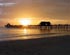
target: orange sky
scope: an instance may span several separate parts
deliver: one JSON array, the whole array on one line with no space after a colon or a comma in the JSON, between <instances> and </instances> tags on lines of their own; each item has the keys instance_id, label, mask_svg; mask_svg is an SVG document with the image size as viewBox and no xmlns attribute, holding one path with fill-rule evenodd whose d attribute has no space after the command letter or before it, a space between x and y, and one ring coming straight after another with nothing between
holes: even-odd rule
<instances>
[{"instance_id":1,"label":"orange sky","mask_svg":"<svg viewBox=\"0 0 70 55\"><path fill-rule=\"evenodd\" d=\"M20 23L20 19L21 20L24 22L22 19L27 19L31 21L30 24L31 25L37 25L42 21L48 21L52 23L53 24L68 24L69 23L68 20L60 20L47 18L47 20L43 18L37 18L39 19L35 18L15 18L17 19L13 19L7 22L15 25L16 23L18 25L19 24L23 25Z\"/></svg>"},{"instance_id":2,"label":"orange sky","mask_svg":"<svg viewBox=\"0 0 70 55\"><path fill-rule=\"evenodd\" d=\"M40 21L44 20L45 21L49 21L53 23L51 24L60 24L58 23L64 24L68 24L69 23L70 24L69 20L70 22L70 0L1 0L0 3L0 26L4 25L9 22L12 24L20 24L18 19L24 18L22 19L27 18L31 20L32 20L31 23L33 25L39 24Z\"/></svg>"}]
</instances>

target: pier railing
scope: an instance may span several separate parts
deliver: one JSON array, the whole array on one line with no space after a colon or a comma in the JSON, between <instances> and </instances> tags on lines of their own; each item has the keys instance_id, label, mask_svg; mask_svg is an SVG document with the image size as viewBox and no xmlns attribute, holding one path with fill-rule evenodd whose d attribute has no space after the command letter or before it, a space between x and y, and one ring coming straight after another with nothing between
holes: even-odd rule
<instances>
[{"instance_id":1,"label":"pier railing","mask_svg":"<svg viewBox=\"0 0 70 55\"><path fill-rule=\"evenodd\" d=\"M36 25L34 26L33 24L32 26L28 26L27 28L38 29L70 29L70 25L56 25L46 26L42 26Z\"/></svg>"}]
</instances>

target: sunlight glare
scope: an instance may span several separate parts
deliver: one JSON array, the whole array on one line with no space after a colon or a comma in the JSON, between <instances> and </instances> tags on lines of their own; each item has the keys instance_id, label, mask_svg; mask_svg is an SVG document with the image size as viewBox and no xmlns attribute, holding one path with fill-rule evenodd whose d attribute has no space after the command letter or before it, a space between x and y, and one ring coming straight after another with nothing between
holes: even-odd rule
<instances>
[{"instance_id":1,"label":"sunlight glare","mask_svg":"<svg viewBox=\"0 0 70 55\"><path fill-rule=\"evenodd\" d=\"M27 26L30 25L31 21L32 20L26 19L22 18L24 19L20 19L20 24L25 25L23 26Z\"/></svg>"}]
</instances>

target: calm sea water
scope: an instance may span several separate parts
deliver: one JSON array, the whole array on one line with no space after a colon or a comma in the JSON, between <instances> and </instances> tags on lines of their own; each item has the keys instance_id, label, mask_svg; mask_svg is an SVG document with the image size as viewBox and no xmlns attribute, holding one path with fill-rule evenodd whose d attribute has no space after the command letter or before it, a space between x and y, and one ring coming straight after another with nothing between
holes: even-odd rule
<instances>
[{"instance_id":1,"label":"calm sea water","mask_svg":"<svg viewBox=\"0 0 70 55\"><path fill-rule=\"evenodd\" d=\"M13 29L7 28L0 28L0 41L9 40L23 39L23 40L37 38L50 37L57 36L66 35L70 35L70 29L58 29L60 30L56 29L50 29L46 30L36 29L17 29L11 28Z\"/></svg>"}]
</instances>

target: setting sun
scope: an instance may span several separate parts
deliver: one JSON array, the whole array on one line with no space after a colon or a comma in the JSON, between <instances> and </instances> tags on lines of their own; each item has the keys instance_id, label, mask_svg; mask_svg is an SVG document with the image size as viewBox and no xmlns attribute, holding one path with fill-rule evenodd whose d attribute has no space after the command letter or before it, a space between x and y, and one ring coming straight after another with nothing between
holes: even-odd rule
<instances>
[{"instance_id":1,"label":"setting sun","mask_svg":"<svg viewBox=\"0 0 70 55\"><path fill-rule=\"evenodd\" d=\"M31 21L32 20L26 19L21 19L20 22L20 24L26 26L30 25Z\"/></svg>"}]
</instances>

